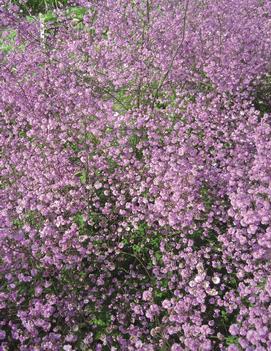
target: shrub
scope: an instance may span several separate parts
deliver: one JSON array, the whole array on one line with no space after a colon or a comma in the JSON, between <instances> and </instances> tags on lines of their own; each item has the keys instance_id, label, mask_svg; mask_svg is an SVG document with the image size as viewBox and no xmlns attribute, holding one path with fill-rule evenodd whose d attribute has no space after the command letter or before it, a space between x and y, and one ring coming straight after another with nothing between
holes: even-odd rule
<instances>
[{"instance_id":1,"label":"shrub","mask_svg":"<svg viewBox=\"0 0 271 351\"><path fill-rule=\"evenodd\" d=\"M271 241L270 213L271 135L269 100L270 36L271 4L266 0L178 1L174 0L114 1L79 1L48 8L30 2L2 0L0 14L2 32L0 81L1 147L0 284L0 342L3 350L113 350L206 350L271 350L270 317L271 279L270 273Z\"/></svg>"}]
</instances>

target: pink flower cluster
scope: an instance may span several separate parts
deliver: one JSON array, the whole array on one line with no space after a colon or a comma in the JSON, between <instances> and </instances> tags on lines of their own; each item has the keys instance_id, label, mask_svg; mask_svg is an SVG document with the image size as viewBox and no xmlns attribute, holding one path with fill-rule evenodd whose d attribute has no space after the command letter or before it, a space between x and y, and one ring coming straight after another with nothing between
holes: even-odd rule
<instances>
[{"instance_id":1,"label":"pink flower cluster","mask_svg":"<svg viewBox=\"0 0 271 351\"><path fill-rule=\"evenodd\" d=\"M266 351L271 349L271 103L269 96L271 90L271 3L267 0L123 0L77 1L55 9L51 20L41 24L41 18L25 16L26 2L1 0L0 21L2 42L10 40L10 32L16 33L9 51L0 53L0 142L1 148L0 171L0 349L7 351L107 351L227 351Z\"/></svg>"}]
</instances>

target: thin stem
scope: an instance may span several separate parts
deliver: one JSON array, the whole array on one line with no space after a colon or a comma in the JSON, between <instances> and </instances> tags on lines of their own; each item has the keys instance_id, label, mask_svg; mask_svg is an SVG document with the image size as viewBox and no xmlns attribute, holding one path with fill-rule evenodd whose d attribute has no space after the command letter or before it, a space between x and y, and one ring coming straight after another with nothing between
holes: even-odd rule
<instances>
[{"instance_id":1,"label":"thin stem","mask_svg":"<svg viewBox=\"0 0 271 351\"><path fill-rule=\"evenodd\" d=\"M186 1L184 16L183 27L182 37L180 42L172 58L169 66L165 74L162 78L158 86L154 95L153 103L152 104L152 108L154 108L155 101L156 101L159 95L159 93L165 82L173 66L175 60L179 52L179 51L183 44L185 37L186 28L187 18L188 8L189 4L189 0Z\"/></svg>"}]
</instances>

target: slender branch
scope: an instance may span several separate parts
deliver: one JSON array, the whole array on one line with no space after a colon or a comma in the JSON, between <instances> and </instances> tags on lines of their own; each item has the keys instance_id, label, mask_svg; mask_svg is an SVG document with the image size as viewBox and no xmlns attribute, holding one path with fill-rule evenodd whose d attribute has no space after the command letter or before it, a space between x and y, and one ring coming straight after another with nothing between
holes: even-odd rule
<instances>
[{"instance_id":1,"label":"slender branch","mask_svg":"<svg viewBox=\"0 0 271 351\"><path fill-rule=\"evenodd\" d=\"M151 282L152 278L147 269L145 265L141 259L137 256L133 254L123 251L121 251L121 254L127 255L133 257L137 260L138 260L138 261L144 269L148 276Z\"/></svg>"},{"instance_id":2,"label":"slender branch","mask_svg":"<svg viewBox=\"0 0 271 351\"><path fill-rule=\"evenodd\" d=\"M188 8L189 4L189 0L186 1L184 16L183 27L182 37L180 42L174 54L173 55L169 66L168 69L165 74L162 78L158 86L154 95L153 103L152 104L152 108L154 108L155 101L156 101L159 95L159 93L165 82L173 66L175 60L179 52L179 51L183 44L185 37L186 28L187 18Z\"/></svg>"}]
</instances>

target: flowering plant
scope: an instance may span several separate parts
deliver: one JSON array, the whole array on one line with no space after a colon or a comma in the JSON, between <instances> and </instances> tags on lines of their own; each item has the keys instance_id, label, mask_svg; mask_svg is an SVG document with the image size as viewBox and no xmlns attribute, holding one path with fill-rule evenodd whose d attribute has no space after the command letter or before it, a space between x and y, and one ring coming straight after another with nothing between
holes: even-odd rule
<instances>
[{"instance_id":1,"label":"flowering plant","mask_svg":"<svg viewBox=\"0 0 271 351\"><path fill-rule=\"evenodd\" d=\"M255 0L134 0L66 1L37 3L0 0L1 53L0 141L1 149L0 171L1 179L0 249L0 344L3 350L38 351L115 350L170 351L245 350L271 350L271 279L270 270L271 248L271 137L270 70L271 48L271 2Z\"/></svg>"}]
</instances>

